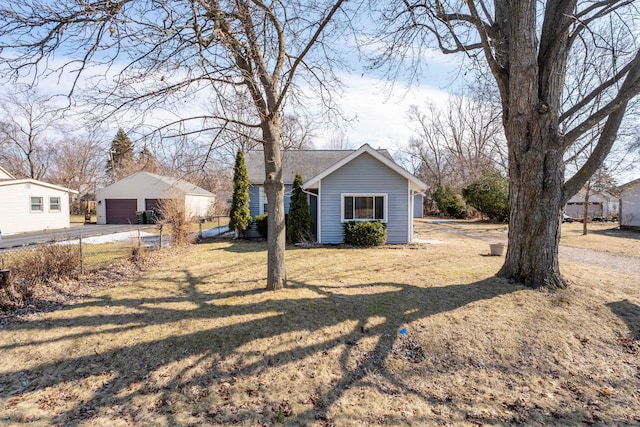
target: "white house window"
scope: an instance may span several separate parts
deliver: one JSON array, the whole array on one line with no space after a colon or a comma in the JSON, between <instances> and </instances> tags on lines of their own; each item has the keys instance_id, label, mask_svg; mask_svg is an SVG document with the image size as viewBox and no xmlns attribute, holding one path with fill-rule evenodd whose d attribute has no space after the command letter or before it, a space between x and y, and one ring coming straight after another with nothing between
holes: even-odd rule
<instances>
[{"instance_id":1,"label":"white house window","mask_svg":"<svg viewBox=\"0 0 640 427\"><path fill-rule=\"evenodd\" d=\"M30 208L31 212L43 212L43 197L34 196L30 196Z\"/></svg>"},{"instance_id":2,"label":"white house window","mask_svg":"<svg viewBox=\"0 0 640 427\"><path fill-rule=\"evenodd\" d=\"M342 194L342 221L373 221L378 220L384 222L387 220L387 194Z\"/></svg>"},{"instance_id":3,"label":"white house window","mask_svg":"<svg viewBox=\"0 0 640 427\"><path fill-rule=\"evenodd\" d=\"M49 210L52 212L56 211L60 211L60 197L50 197L49 200L49 205L50 203Z\"/></svg>"}]
</instances>

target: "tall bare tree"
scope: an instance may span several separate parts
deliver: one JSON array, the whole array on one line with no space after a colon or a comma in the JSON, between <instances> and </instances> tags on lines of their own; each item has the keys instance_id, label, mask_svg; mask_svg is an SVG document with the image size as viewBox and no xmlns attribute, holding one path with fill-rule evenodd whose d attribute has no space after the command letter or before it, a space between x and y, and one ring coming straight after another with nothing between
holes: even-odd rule
<instances>
[{"instance_id":1,"label":"tall bare tree","mask_svg":"<svg viewBox=\"0 0 640 427\"><path fill-rule=\"evenodd\" d=\"M55 107L44 97L33 91L27 91L7 95L0 102L0 158L15 176L41 180L46 173L53 153L53 138L51 133L56 129L55 118Z\"/></svg>"},{"instance_id":2,"label":"tall bare tree","mask_svg":"<svg viewBox=\"0 0 640 427\"><path fill-rule=\"evenodd\" d=\"M411 137L406 150L407 154L419 161L418 175L434 189L442 185L451 185L457 188L461 188L482 177L485 170L492 168L502 169L502 154L505 143L499 120L490 105L473 98L451 95L446 103L438 105L430 101L423 107L411 106L407 113L408 125L415 135Z\"/></svg>"},{"instance_id":3,"label":"tall bare tree","mask_svg":"<svg viewBox=\"0 0 640 427\"><path fill-rule=\"evenodd\" d=\"M327 55L335 54L338 45L326 43L326 37L340 35L340 31L328 32L327 28L343 5L344 0L265 2L261 0L121 0L86 2L71 0L48 2L17 0L0 4L0 49L4 52L0 61L8 77L71 73L76 80L97 66L103 73L92 96L105 96L112 108L110 113L145 110L161 106L172 111L183 128L183 134L205 130L217 135L232 123L260 130L265 162L265 190L268 201L268 289L281 289L286 283L285 259L284 190L280 155L281 117L285 100L296 101L296 79L307 78L314 83L306 87L326 94L334 80L332 64L324 61ZM239 94L248 94L254 114L250 122L227 116L221 106ZM215 114L205 114L187 111L193 100L207 97ZM55 52L57 66L51 63ZM107 87L110 81L115 82L115 87Z\"/></svg>"},{"instance_id":4,"label":"tall bare tree","mask_svg":"<svg viewBox=\"0 0 640 427\"><path fill-rule=\"evenodd\" d=\"M393 74L409 59L418 58L425 48L436 47L446 54L463 54L482 57L494 78L502 103L502 120L508 145L510 188L510 208L509 244L505 262L498 275L532 287L564 288L566 284L559 271L558 248L560 233L560 213L566 201L577 192L602 163L611 149L628 104L640 91L640 63L638 13L631 1L623 0L606 0L598 2L571 0L485 0L449 1L402 0L381 3L381 38L386 48L379 62L389 64ZM591 156L571 178L565 181L563 155L583 134L600 123L603 129ZM606 79L593 79L579 97L573 89L575 83L567 72L568 58L581 58L589 73L598 73L606 62ZM591 113L585 113L596 99L603 99L602 106ZM578 116L579 121L563 132L563 124Z\"/></svg>"},{"instance_id":5,"label":"tall bare tree","mask_svg":"<svg viewBox=\"0 0 640 427\"><path fill-rule=\"evenodd\" d=\"M95 195L96 188L101 179L103 173L105 145L93 137L71 137L57 143L52 157L51 166L48 173L48 180L55 184L77 190L80 196L76 205L73 209L75 213L83 213L81 199L88 195Z\"/></svg>"}]
</instances>

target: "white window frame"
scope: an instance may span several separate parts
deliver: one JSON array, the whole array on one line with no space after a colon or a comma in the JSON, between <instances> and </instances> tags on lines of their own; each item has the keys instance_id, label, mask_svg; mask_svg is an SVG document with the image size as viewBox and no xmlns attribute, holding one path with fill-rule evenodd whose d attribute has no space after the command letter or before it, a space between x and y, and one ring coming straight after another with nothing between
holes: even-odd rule
<instances>
[{"instance_id":1,"label":"white window frame","mask_svg":"<svg viewBox=\"0 0 640 427\"><path fill-rule=\"evenodd\" d=\"M30 196L29 198L29 202L30 212L33 213L43 213L44 211L44 197L42 196ZM33 204L33 199L40 199L40 209L33 209L34 203Z\"/></svg>"},{"instance_id":2,"label":"white window frame","mask_svg":"<svg viewBox=\"0 0 640 427\"><path fill-rule=\"evenodd\" d=\"M379 221L383 223L387 223L389 214L388 209L388 193L341 193L341 221L342 223L354 221L362 222L373 221ZM374 198L374 204L375 202L375 197L383 197L383 219L373 219L363 218L345 219L345 197L353 197L355 202L355 197L369 197ZM374 213L375 211L375 205L374 207ZM354 208L354 214L355 212L355 206Z\"/></svg>"},{"instance_id":3,"label":"white window frame","mask_svg":"<svg viewBox=\"0 0 640 427\"><path fill-rule=\"evenodd\" d=\"M52 212L60 212L61 210L61 197L57 196L50 196L49 199L49 211ZM57 208L54 208L52 202L55 199L57 199Z\"/></svg>"}]
</instances>

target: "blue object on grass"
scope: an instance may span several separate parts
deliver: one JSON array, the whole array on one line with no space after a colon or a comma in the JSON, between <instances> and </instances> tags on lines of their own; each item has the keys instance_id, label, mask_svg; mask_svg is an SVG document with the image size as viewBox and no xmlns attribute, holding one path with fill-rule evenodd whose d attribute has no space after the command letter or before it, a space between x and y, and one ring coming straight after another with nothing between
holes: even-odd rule
<instances>
[{"instance_id":1,"label":"blue object on grass","mask_svg":"<svg viewBox=\"0 0 640 427\"><path fill-rule=\"evenodd\" d=\"M407 335L407 332L406 328L403 328L398 331L401 335Z\"/></svg>"}]
</instances>

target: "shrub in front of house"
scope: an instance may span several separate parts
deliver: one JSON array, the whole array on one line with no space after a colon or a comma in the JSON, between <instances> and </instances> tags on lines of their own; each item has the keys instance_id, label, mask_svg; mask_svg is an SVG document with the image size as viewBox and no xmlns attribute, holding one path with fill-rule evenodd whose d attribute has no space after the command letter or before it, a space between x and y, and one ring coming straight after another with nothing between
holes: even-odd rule
<instances>
[{"instance_id":1,"label":"shrub in front of house","mask_svg":"<svg viewBox=\"0 0 640 427\"><path fill-rule=\"evenodd\" d=\"M261 237L265 238L265 240L268 236L268 215L269 214L265 213L255 217L255 220L256 228Z\"/></svg>"},{"instance_id":2,"label":"shrub in front of house","mask_svg":"<svg viewBox=\"0 0 640 427\"><path fill-rule=\"evenodd\" d=\"M352 221L344 223L344 243L349 245L358 246L377 246L384 245L386 241L387 235L386 227L380 221L367 221L363 222L357 221Z\"/></svg>"}]
</instances>

